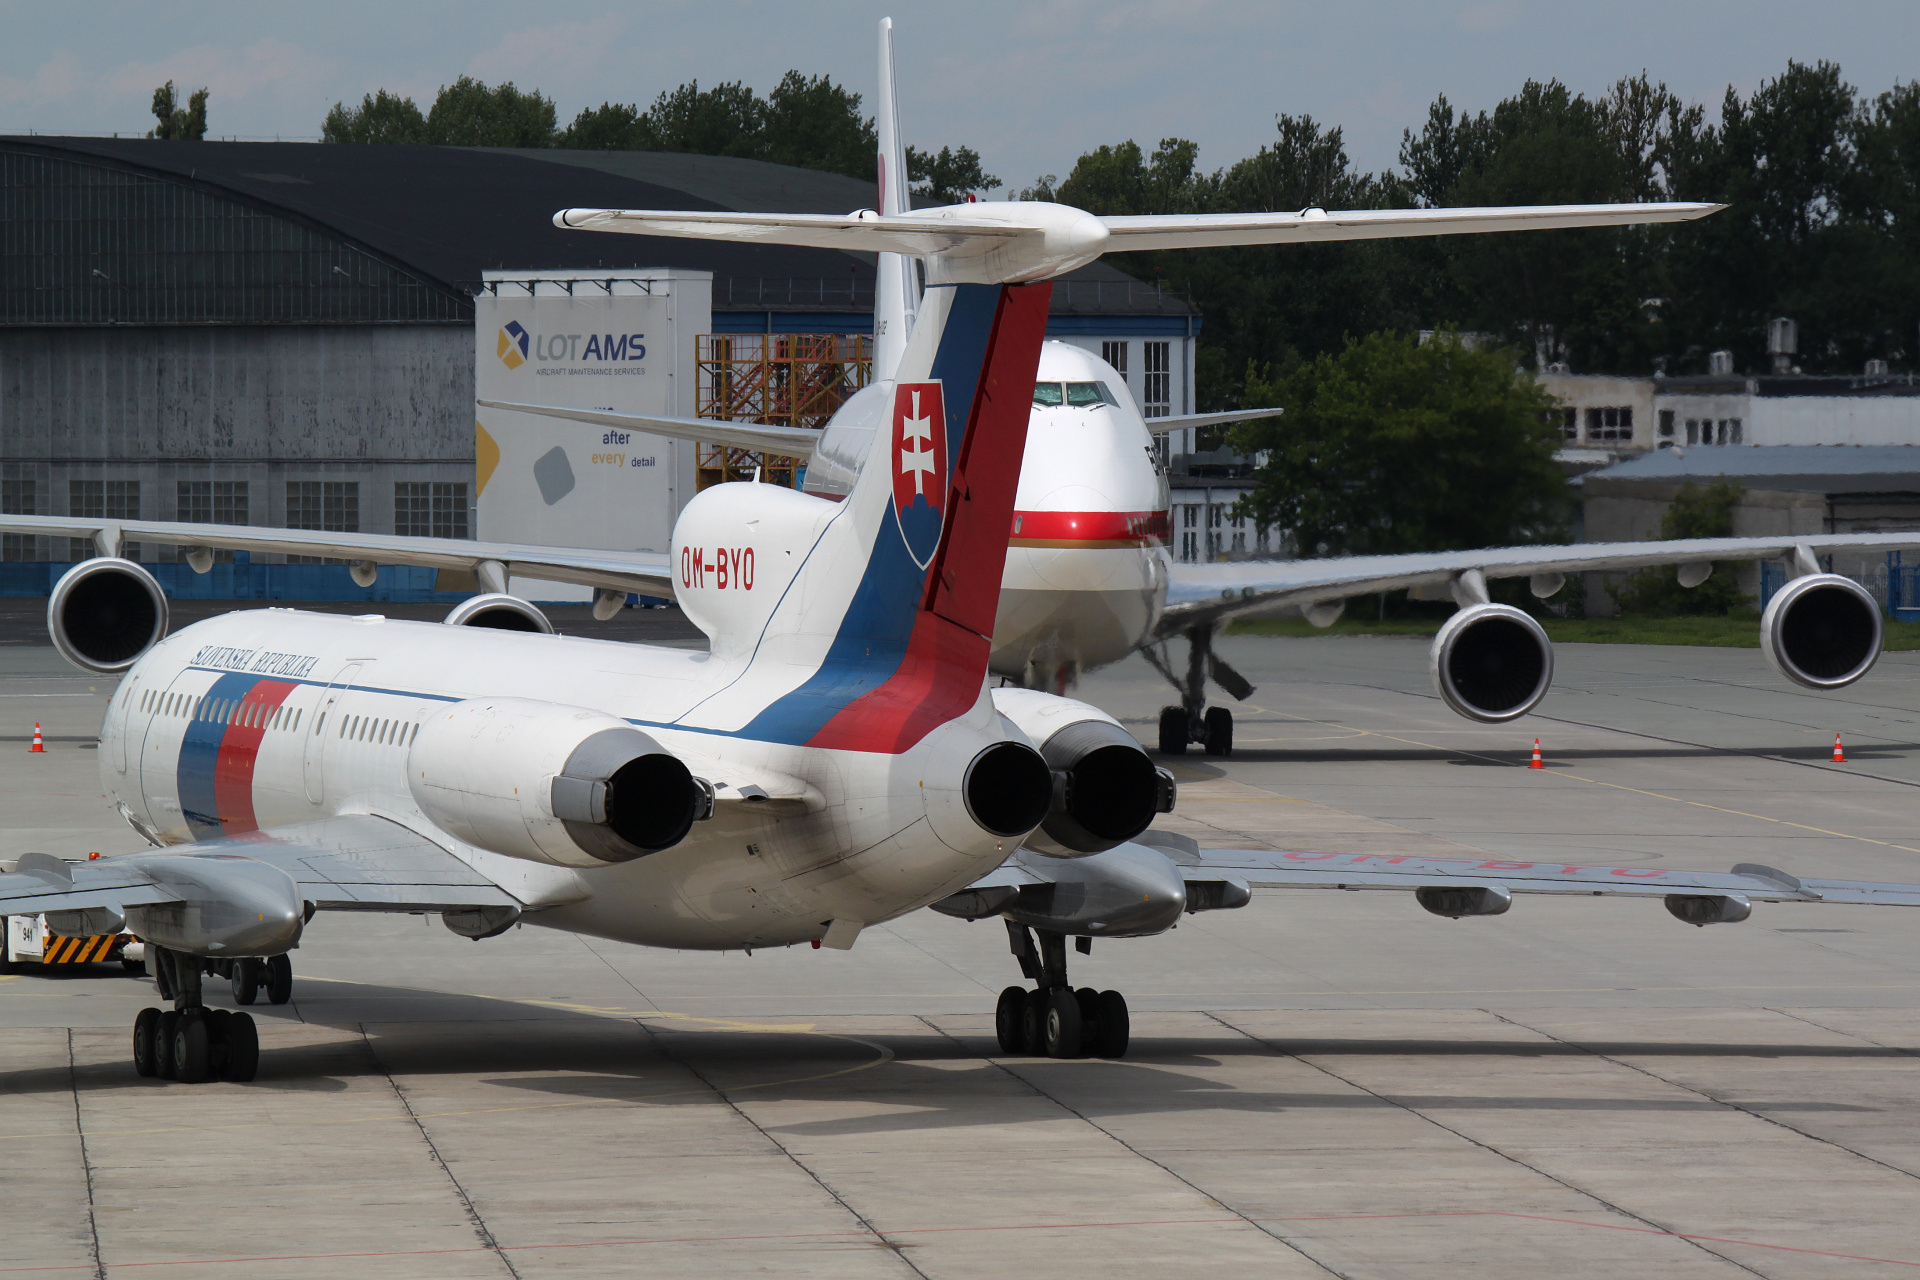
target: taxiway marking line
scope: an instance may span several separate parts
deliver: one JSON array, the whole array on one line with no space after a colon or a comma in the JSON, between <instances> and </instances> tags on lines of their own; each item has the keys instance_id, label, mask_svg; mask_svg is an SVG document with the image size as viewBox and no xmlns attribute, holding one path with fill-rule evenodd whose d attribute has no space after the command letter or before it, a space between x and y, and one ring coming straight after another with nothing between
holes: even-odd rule
<instances>
[{"instance_id":1,"label":"taxiway marking line","mask_svg":"<svg viewBox=\"0 0 1920 1280\"><path fill-rule=\"evenodd\" d=\"M1888 1258L1694 1233L1510 1211L1457 1211L1453 1212L1322 1215L1302 1217L1239 1217L1091 1222L1065 1222L887 1229L893 1236L1096 1230L1147 1227L1429 1220L1457 1218L1495 1218L1618 1231L1693 1242L1714 1243L1811 1256L1920 1268L1920 1260ZM107 1263L108 1269L255 1264L288 1261L307 1261L527 1252L537 1250L606 1248L677 1244L715 1244L844 1239L880 1240L878 1233L866 1230L731 1236L647 1237L612 1240L503 1245L495 1249L476 1247L120 1262ZM91 1263L0 1268L0 1275L95 1270Z\"/></svg>"},{"instance_id":2,"label":"taxiway marking line","mask_svg":"<svg viewBox=\"0 0 1920 1280\"><path fill-rule=\"evenodd\" d=\"M1920 848L1832 830L1674 796L1551 769L1551 776L1558 777L1730 815L1743 817L1843 839L1858 841L1908 852L1920 853ZM1524 767L1517 761L1510 761L1471 750L1451 748L1381 732L1357 729L1358 736L1372 736L1454 755L1464 755L1511 767ZM1261 708L1252 708L1264 714L1284 715L1303 723L1314 723L1306 717L1293 716L1285 712L1274 712ZM1343 729L1353 726L1337 725Z\"/></svg>"}]
</instances>

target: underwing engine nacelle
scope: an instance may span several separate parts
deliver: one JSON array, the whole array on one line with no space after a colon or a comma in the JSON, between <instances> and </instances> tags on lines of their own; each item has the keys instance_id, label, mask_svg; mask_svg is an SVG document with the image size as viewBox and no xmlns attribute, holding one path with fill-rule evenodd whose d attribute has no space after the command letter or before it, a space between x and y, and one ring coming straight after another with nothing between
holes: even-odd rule
<instances>
[{"instance_id":1,"label":"underwing engine nacelle","mask_svg":"<svg viewBox=\"0 0 1920 1280\"><path fill-rule=\"evenodd\" d=\"M1175 791L1173 775L1155 766L1138 741L1110 716L1088 704L1032 690L1002 689L993 691L996 708L1036 743L1053 779L1053 797L1040 830L1027 839L1026 847L1055 856L1080 857L1112 850L1144 832L1157 814L1172 811Z\"/></svg>"},{"instance_id":2,"label":"underwing engine nacelle","mask_svg":"<svg viewBox=\"0 0 1920 1280\"><path fill-rule=\"evenodd\" d=\"M1526 612L1505 605L1482 603L1462 608L1449 618L1436 635L1431 652L1431 668L1435 687L1448 706L1463 717L1490 723L1508 722L1534 709L1549 691L1553 672L1553 648L1542 626Z\"/></svg>"},{"instance_id":3,"label":"underwing engine nacelle","mask_svg":"<svg viewBox=\"0 0 1920 1280\"><path fill-rule=\"evenodd\" d=\"M117 557L97 557L80 563L60 578L48 600L48 624L53 644L66 660L86 671L101 674L121 673L166 636L169 614L167 596L152 575L137 563Z\"/></svg>"},{"instance_id":4,"label":"underwing engine nacelle","mask_svg":"<svg viewBox=\"0 0 1920 1280\"><path fill-rule=\"evenodd\" d=\"M604 712L535 700L498 698L461 701L427 721L408 750L408 778L411 794L429 819L461 840L498 854L569 867L595 867L632 860L676 845L711 807L712 790L646 733Z\"/></svg>"},{"instance_id":5,"label":"underwing engine nacelle","mask_svg":"<svg viewBox=\"0 0 1920 1280\"><path fill-rule=\"evenodd\" d=\"M1775 593L1762 616L1760 635L1764 658L1781 675L1805 687L1824 691L1851 685L1870 670L1880 655L1883 637L1881 611L1870 593L1853 580L1835 574L1810 574L1791 580Z\"/></svg>"}]
</instances>

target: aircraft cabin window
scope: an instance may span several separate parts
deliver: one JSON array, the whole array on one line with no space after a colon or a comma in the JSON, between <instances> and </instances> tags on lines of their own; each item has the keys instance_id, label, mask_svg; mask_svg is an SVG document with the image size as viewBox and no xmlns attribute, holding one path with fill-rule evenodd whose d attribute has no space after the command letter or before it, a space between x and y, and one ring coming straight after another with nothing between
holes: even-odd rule
<instances>
[{"instance_id":1,"label":"aircraft cabin window","mask_svg":"<svg viewBox=\"0 0 1920 1280\"><path fill-rule=\"evenodd\" d=\"M1055 407L1064 404L1063 384L1056 382L1040 382L1035 385L1033 403L1038 406L1047 407Z\"/></svg>"}]
</instances>

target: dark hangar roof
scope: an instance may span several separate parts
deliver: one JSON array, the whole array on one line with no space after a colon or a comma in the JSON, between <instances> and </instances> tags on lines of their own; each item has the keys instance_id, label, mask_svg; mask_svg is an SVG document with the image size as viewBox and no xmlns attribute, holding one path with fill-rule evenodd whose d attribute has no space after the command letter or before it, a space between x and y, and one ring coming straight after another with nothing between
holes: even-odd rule
<instances>
[{"instance_id":1,"label":"dark hangar roof","mask_svg":"<svg viewBox=\"0 0 1920 1280\"><path fill-rule=\"evenodd\" d=\"M716 310L728 309L727 298L749 298L752 310L872 310L873 255L805 248L620 235L557 229L551 215L565 206L817 213L846 213L874 202L870 185L844 176L744 159L667 153L264 142L185 142L38 136L0 136L0 152L43 156L158 178L291 217L458 295L475 292L486 270L688 268L714 273ZM1054 314L1196 316L1189 303L1100 262L1069 274L1055 292Z\"/></svg>"}]
</instances>

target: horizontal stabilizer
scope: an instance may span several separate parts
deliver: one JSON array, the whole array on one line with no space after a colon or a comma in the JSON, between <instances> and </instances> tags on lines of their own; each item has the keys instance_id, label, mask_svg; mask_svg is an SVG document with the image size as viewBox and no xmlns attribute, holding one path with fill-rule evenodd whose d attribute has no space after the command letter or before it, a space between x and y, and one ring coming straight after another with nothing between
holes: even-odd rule
<instances>
[{"instance_id":1,"label":"horizontal stabilizer","mask_svg":"<svg viewBox=\"0 0 1920 1280\"><path fill-rule=\"evenodd\" d=\"M1685 221L1712 213L1723 206L1680 202L1327 212L1314 207L1300 212L1197 215L1098 216L1067 206L1038 200L969 203L892 215L864 209L847 215L778 214L570 208L554 214L555 226L568 229L918 255L927 263L927 284L1032 282L1052 278L1091 262L1107 252L1331 241L1610 226Z\"/></svg>"},{"instance_id":2,"label":"horizontal stabilizer","mask_svg":"<svg viewBox=\"0 0 1920 1280\"><path fill-rule=\"evenodd\" d=\"M822 434L819 430L726 421L605 412L553 406L483 400L475 401L482 407L495 408L690 441L716 444L798 458L810 457Z\"/></svg>"},{"instance_id":3,"label":"horizontal stabilizer","mask_svg":"<svg viewBox=\"0 0 1920 1280\"><path fill-rule=\"evenodd\" d=\"M1514 231L1582 228L1689 221L1724 208L1719 204L1683 202L1645 203L1328 212L1317 207L1294 213L1111 216L1102 219L1112 238L1108 249L1113 252L1265 244L1306 243Z\"/></svg>"}]
</instances>

